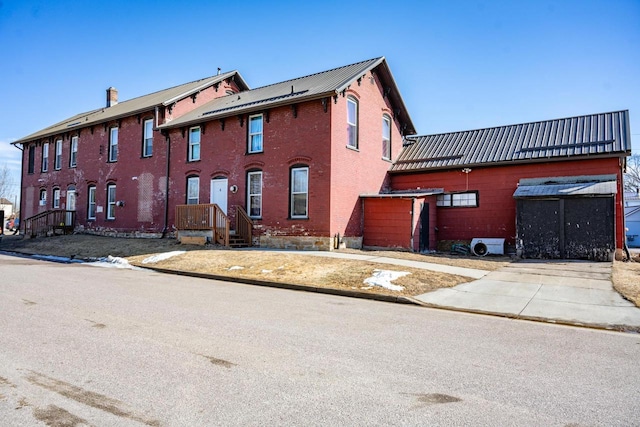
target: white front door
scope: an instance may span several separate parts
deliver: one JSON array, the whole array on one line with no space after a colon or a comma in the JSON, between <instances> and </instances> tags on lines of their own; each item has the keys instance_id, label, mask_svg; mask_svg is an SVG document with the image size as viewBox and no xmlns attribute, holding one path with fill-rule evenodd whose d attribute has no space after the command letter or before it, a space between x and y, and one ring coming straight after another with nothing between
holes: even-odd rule
<instances>
[{"instance_id":1,"label":"white front door","mask_svg":"<svg viewBox=\"0 0 640 427\"><path fill-rule=\"evenodd\" d=\"M211 180L210 203L213 204L217 204L224 213L227 214L227 208L228 186L228 179L224 178L215 178Z\"/></svg>"}]
</instances>

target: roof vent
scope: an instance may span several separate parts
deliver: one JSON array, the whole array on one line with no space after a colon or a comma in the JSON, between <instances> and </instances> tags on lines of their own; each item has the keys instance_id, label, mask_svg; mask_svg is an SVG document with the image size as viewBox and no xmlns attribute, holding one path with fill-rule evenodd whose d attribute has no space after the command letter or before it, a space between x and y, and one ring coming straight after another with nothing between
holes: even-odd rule
<instances>
[{"instance_id":1,"label":"roof vent","mask_svg":"<svg viewBox=\"0 0 640 427\"><path fill-rule=\"evenodd\" d=\"M107 94L106 101L106 106L107 108L115 105L118 103L118 90L113 87L111 87L106 90Z\"/></svg>"},{"instance_id":2,"label":"roof vent","mask_svg":"<svg viewBox=\"0 0 640 427\"><path fill-rule=\"evenodd\" d=\"M217 69L217 75L220 75L221 71L221 69L219 66Z\"/></svg>"}]
</instances>

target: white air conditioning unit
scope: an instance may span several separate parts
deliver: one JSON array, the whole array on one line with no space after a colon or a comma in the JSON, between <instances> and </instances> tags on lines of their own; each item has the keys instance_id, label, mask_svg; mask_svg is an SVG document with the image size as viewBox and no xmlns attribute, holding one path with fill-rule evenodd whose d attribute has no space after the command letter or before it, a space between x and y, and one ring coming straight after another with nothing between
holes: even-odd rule
<instances>
[{"instance_id":1,"label":"white air conditioning unit","mask_svg":"<svg viewBox=\"0 0 640 427\"><path fill-rule=\"evenodd\" d=\"M479 256L484 256L488 254L499 255L504 255L504 246L505 238L474 238L471 242L471 250L474 255Z\"/></svg>"}]
</instances>

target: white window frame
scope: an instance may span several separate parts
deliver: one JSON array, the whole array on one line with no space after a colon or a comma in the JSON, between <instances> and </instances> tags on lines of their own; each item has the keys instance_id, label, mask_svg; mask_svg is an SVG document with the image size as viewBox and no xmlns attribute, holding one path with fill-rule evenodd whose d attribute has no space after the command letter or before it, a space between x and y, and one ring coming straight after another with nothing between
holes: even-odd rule
<instances>
[{"instance_id":1,"label":"white window frame","mask_svg":"<svg viewBox=\"0 0 640 427\"><path fill-rule=\"evenodd\" d=\"M248 153L258 153L264 151L263 142L264 144L264 123L263 114L257 114L249 116L248 135L248 145L247 149ZM260 130L252 133L252 122L259 122ZM256 141L256 145L260 144L254 148L254 141Z\"/></svg>"},{"instance_id":2,"label":"white window frame","mask_svg":"<svg viewBox=\"0 0 640 427\"><path fill-rule=\"evenodd\" d=\"M59 188L55 188L53 189L53 193L52 208L55 209L59 209L60 207L60 190Z\"/></svg>"},{"instance_id":3,"label":"white window frame","mask_svg":"<svg viewBox=\"0 0 640 427\"><path fill-rule=\"evenodd\" d=\"M187 185L186 204L199 204L199 184L200 186L199 176L191 176L187 178Z\"/></svg>"},{"instance_id":4,"label":"white window frame","mask_svg":"<svg viewBox=\"0 0 640 427\"><path fill-rule=\"evenodd\" d=\"M386 160L391 160L391 118L387 115L383 115L382 120L382 158Z\"/></svg>"},{"instance_id":5,"label":"white window frame","mask_svg":"<svg viewBox=\"0 0 640 427\"><path fill-rule=\"evenodd\" d=\"M39 206L46 206L47 196L47 190L45 189L41 189L39 195Z\"/></svg>"},{"instance_id":6,"label":"white window frame","mask_svg":"<svg viewBox=\"0 0 640 427\"><path fill-rule=\"evenodd\" d=\"M290 200L290 217L294 219L303 218L308 218L309 188L309 167L305 166L303 167L296 167L291 169L291 177ZM304 195L305 205L304 210L304 214L295 214L295 198L300 195ZM295 174L303 171L306 177L304 188L296 188L295 182Z\"/></svg>"},{"instance_id":7,"label":"white window frame","mask_svg":"<svg viewBox=\"0 0 640 427\"><path fill-rule=\"evenodd\" d=\"M111 162L117 162L118 156L118 139L119 127L112 127L109 131L109 138L108 161Z\"/></svg>"},{"instance_id":8,"label":"white window frame","mask_svg":"<svg viewBox=\"0 0 640 427\"><path fill-rule=\"evenodd\" d=\"M247 212L251 218L262 218L262 198L263 176L263 171L253 171L247 173ZM255 178L259 180L259 191L255 192L252 191L252 182ZM252 201L257 200L258 211L256 215L252 209Z\"/></svg>"},{"instance_id":9,"label":"white window frame","mask_svg":"<svg viewBox=\"0 0 640 427\"><path fill-rule=\"evenodd\" d=\"M72 167L76 167L77 163L78 140L78 136L74 136L71 138L70 149L70 161L69 166Z\"/></svg>"},{"instance_id":10,"label":"white window frame","mask_svg":"<svg viewBox=\"0 0 640 427\"><path fill-rule=\"evenodd\" d=\"M350 96L347 99L347 146L351 148L358 149L358 135L359 131L358 126L358 101L354 97ZM350 105L354 105L354 117L350 117Z\"/></svg>"},{"instance_id":11,"label":"white window frame","mask_svg":"<svg viewBox=\"0 0 640 427\"><path fill-rule=\"evenodd\" d=\"M106 219L111 220L115 220L116 218L115 214L116 200L116 184L107 184L107 206Z\"/></svg>"},{"instance_id":12,"label":"white window frame","mask_svg":"<svg viewBox=\"0 0 640 427\"><path fill-rule=\"evenodd\" d=\"M188 147L188 161L199 161L201 157L201 127L193 127L189 129L189 133L188 140L189 138ZM197 141L195 141L194 135L197 135Z\"/></svg>"},{"instance_id":13,"label":"white window frame","mask_svg":"<svg viewBox=\"0 0 640 427\"><path fill-rule=\"evenodd\" d=\"M62 167L62 139L58 139L55 143L55 148L54 169L59 171Z\"/></svg>"},{"instance_id":14,"label":"white window frame","mask_svg":"<svg viewBox=\"0 0 640 427\"><path fill-rule=\"evenodd\" d=\"M148 119L144 121L143 128L143 138L142 157L151 157L153 150L153 129L154 119Z\"/></svg>"},{"instance_id":15,"label":"white window frame","mask_svg":"<svg viewBox=\"0 0 640 427\"><path fill-rule=\"evenodd\" d=\"M479 206L479 193L476 191L467 191L469 192L452 193L438 194L436 200L436 206L441 207L461 208L468 207L474 207L474 208Z\"/></svg>"},{"instance_id":16,"label":"white window frame","mask_svg":"<svg viewBox=\"0 0 640 427\"><path fill-rule=\"evenodd\" d=\"M96 218L96 185L92 185L88 187L88 202L87 219L90 220L95 220Z\"/></svg>"},{"instance_id":17,"label":"white window frame","mask_svg":"<svg viewBox=\"0 0 640 427\"><path fill-rule=\"evenodd\" d=\"M46 142L43 144L42 153L42 160L41 171L44 172L48 172L48 168L49 150L49 144L50 143Z\"/></svg>"}]
</instances>

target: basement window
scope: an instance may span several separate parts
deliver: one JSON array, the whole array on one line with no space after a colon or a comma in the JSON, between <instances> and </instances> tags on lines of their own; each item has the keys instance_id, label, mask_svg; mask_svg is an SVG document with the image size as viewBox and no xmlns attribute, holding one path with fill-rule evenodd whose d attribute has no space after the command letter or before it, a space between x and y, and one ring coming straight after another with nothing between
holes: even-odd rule
<instances>
[{"instance_id":1,"label":"basement window","mask_svg":"<svg viewBox=\"0 0 640 427\"><path fill-rule=\"evenodd\" d=\"M436 205L439 207L479 207L479 199L477 190L472 192L450 193L438 195L437 198Z\"/></svg>"}]
</instances>

